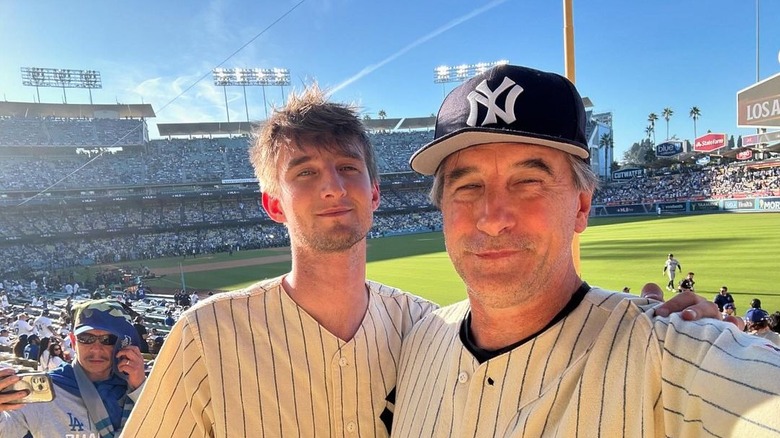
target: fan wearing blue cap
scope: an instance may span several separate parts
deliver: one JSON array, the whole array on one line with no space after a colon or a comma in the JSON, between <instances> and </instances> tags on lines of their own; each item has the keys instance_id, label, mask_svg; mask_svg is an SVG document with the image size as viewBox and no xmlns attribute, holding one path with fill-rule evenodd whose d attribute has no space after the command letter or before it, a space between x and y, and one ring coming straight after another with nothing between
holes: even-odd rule
<instances>
[{"instance_id":1,"label":"fan wearing blue cap","mask_svg":"<svg viewBox=\"0 0 780 438\"><path fill-rule=\"evenodd\" d=\"M74 331L77 341L75 346L76 357L72 364L64 364L50 372L56 399L49 403L15 404L14 401L26 395L24 391L16 393L0 395L0 436L24 436L29 430L35 437L60 436L90 436L111 437L118 436L134 405L141 392L145 379L145 369L144 360L139 349L139 337L133 325L131 313L119 302L109 299L88 301L74 308ZM20 380L11 369L0 369L0 390Z\"/></svg>"},{"instance_id":2,"label":"fan wearing blue cap","mask_svg":"<svg viewBox=\"0 0 780 438\"><path fill-rule=\"evenodd\" d=\"M757 307L753 312L751 312L746 322L748 332L754 335L759 336L772 342L780 348L780 334L771 330L770 325L770 316L768 312Z\"/></svg>"}]
</instances>

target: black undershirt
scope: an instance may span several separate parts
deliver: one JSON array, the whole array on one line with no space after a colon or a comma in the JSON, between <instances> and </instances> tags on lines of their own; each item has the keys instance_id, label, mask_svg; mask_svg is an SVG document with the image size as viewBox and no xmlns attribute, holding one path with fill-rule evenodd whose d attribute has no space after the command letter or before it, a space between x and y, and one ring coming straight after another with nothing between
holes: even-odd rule
<instances>
[{"instance_id":1,"label":"black undershirt","mask_svg":"<svg viewBox=\"0 0 780 438\"><path fill-rule=\"evenodd\" d=\"M573 293L569 301L566 305L547 325L537 332L530 336L520 341L497 350L486 350L479 347L473 342L473 335L471 332L471 312L469 312L461 324L459 333L461 341L468 351L472 353L479 363L482 363L514 349L543 332L557 323L569 314L580 304L584 297L590 289L590 286L584 281L579 288Z\"/></svg>"}]
</instances>

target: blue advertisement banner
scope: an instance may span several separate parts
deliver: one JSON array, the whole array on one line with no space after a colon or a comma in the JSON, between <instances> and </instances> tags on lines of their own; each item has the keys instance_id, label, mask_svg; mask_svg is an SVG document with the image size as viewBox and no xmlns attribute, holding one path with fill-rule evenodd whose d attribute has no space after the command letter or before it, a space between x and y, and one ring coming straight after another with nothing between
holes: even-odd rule
<instances>
[{"instance_id":1,"label":"blue advertisement banner","mask_svg":"<svg viewBox=\"0 0 780 438\"><path fill-rule=\"evenodd\" d=\"M723 210L741 210L748 209L752 210L755 209L755 199L751 198L744 199L735 199L727 200L723 201Z\"/></svg>"},{"instance_id":2,"label":"blue advertisement banner","mask_svg":"<svg viewBox=\"0 0 780 438\"><path fill-rule=\"evenodd\" d=\"M673 156L679 154L683 152L683 147L682 142L672 141L669 141L662 143L655 146L656 156L661 157L668 157Z\"/></svg>"},{"instance_id":3,"label":"blue advertisement banner","mask_svg":"<svg viewBox=\"0 0 780 438\"><path fill-rule=\"evenodd\" d=\"M610 206L605 207L608 214L642 214L647 212L640 203L635 205Z\"/></svg>"}]
</instances>

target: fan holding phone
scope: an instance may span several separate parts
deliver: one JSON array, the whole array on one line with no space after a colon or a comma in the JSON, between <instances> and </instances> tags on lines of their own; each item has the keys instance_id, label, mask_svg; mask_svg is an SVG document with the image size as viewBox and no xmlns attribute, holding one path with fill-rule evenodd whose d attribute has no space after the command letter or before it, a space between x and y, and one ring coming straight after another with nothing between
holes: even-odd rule
<instances>
[{"instance_id":1,"label":"fan holding phone","mask_svg":"<svg viewBox=\"0 0 780 438\"><path fill-rule=\"evenodd\" d=\"M74 332L76 336L76 358L72 364L66 364L48 373L35 373L24 375L16 375L13 369L0 369L0 436L23 436L29 431L35 436L64 436L68 434L97 434L102 437L118 436L134 404L141 392L145 380L144 359L138 347L140 341L130 314L122 304L113 299L88 301L74 308Z\"/></svg>"}]
</instances>

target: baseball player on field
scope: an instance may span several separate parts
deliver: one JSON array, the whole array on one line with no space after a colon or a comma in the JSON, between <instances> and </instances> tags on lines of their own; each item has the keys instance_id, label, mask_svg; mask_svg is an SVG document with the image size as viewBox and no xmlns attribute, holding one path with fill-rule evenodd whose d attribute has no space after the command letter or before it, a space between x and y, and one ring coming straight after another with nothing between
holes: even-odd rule
<instances>
[{"instance_id":1,"label":"baseball player on field","mask_svg":"<svg viewBox=\"0 0 780 438\"><path fill-rule=\"evenodd\" d=\"M498 66L460 85L447 96L437 116L434 140L412 155L412 169L434 177L431 199L441 210L447 251L468 292L468 300L435 311L417 324L404 341L399 371L393 434L400 437L591 436L611 437L780 436L780 379L768 379L780 373L780 350L766 341L740 332L735 325L717 320L686 321L678 315L652 319L648 312L648 300L590 286L576 272L571 249L574 234L586 230L596 178L590 167L585 112L581 97L571 83L559 75L517 66Z\"/></svg>"},{"instance_id":2,"label":"baseball player on field","mask_svg":"<svg viewBox=\"0 0 780 438\"><path fill-rule=\"evenodd\" d=\"M677 270L682 271L681 265L677 259L675 259L672 253L669 253L664 265L663 272L668 275L669 281L667 284L667 289L671 290L675 289L675 278Z\"/></svg>"},{"instance_id":3,"label":"baseball player on field","mask_svg":"<svg viewBox=\"0 0 780 438\"><path fill-rule=\"evenodd\" d=\"M315 85L289 99L286 106L273 114L258 133L250 154L262 191L262 205L272 220L285 224L290 234L292 263L291 272L232 293L220 294L199 303L179 318L166 341L149 378L148 390L143 394L125 428L125 436L300 437L388 436L392 420L396 372L402 340L416 322L436 307L431 302L366 279L366 237L380 199L376 157L357 113L350 107L325 101L325 93Z\"/></svg>"}]
</instances>

